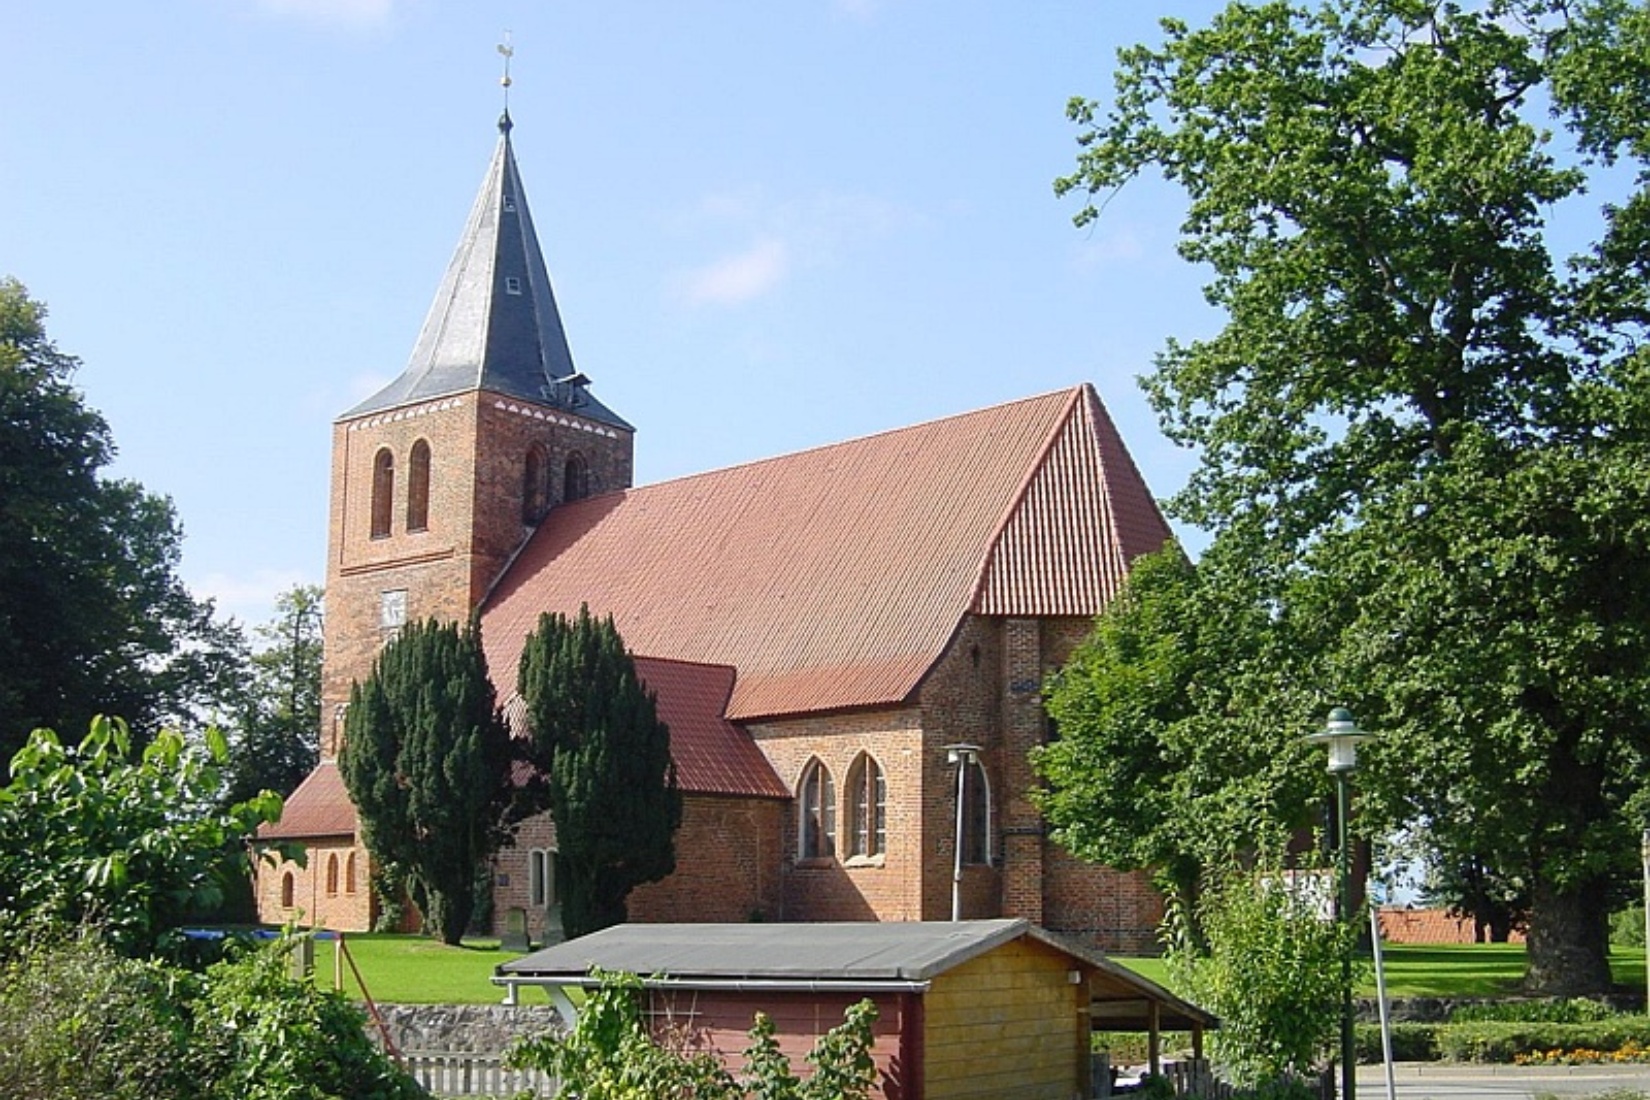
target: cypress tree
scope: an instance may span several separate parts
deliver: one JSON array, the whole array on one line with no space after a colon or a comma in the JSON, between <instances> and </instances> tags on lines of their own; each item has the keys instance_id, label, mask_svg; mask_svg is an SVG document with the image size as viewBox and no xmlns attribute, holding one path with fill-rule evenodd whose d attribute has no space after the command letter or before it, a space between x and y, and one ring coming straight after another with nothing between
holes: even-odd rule
<instances>
[{"instance_id":1,"label":"cypress tree","mask_svg":"<svg viewBox=\"0 0 1650 1100\"><path fill-rule=\"evenodd\" d=\"M363 837L376 862L404 873L422 909L427 929L447 944L459 943L475 901L477 870L507 837L506 819L512 796L510 784L511 741L488 676L478 628L431 621L407 625L381 652L368 679L352 686L339 767L358 812Z\"/></svg>"},{"instance_id":2,"label":"cypress tree","mask_svg":"<svg viewBox=\"0 0 1650 1100\"><path fill-rule=\"evenodd\" d=\"M675 868L674 834L681 821L682 803L671 758L668 726L658 718L654 696L645 690L611 617L598 621L582 606L576 619L546 612L523 649L518 681L531 728L531 758L543 777L541 798L556 826L558 890L562 899L564 929L570 938L625 921L627 896L636 885L662 879Z\"/></svg>"}]
</instances>

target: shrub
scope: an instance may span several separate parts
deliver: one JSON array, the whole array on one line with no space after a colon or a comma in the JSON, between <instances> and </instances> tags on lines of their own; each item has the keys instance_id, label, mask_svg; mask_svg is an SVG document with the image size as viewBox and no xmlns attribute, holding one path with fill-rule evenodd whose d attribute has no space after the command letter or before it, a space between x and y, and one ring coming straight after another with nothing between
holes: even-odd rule
<instances>
[{"instance_id":1,"label":"shrub","mask_svg":"<svg viewBox=\"0 0 1650 1100\"><path fill-rule=\"evenodd\" d=\"M1491 1022L1457 1024L1439 1028L1437 1032L1439 1053L1442 1058L1459 1061L1510 1063L1518 1056L1560 1050L1587 1049L1605 1051L1619 1050L1630 1043L1650 1046L1650 1018L1619 1016L1606 1021L1573 1024L1551 1023L1513 1023Z\"/></svg>"},{"instance_id":2,"label":"shrub","mask_svg":"<svg viewBox=\"0 0 1650 1100\"><path fill-rule=\"evenodd\" d=\"M1492 1022L1508 1022L1585 1023L1609 1020L1620 1014L1608 1004L1585 998L1537 998L1486 1002L1455 1007L1449 1014L1449 1023Z\"/></svg>"},{"instance_id":3,"label":"shrub","mask_svg":"<svg viewBox=\"0 0 1650 1100\"><path fill-rule=\"evenodd\" d=\"M1391 1025L1394 1061L1434 1061L1440 1057L1437 1034L1448 1025L1406 1022ZM1365 1064L1379 1064L1383 1059L1383 1047L1379 1025L1360 1024L1355 1027L1355 1048L1357 1060Z\"/></svg>"}]
</instances>

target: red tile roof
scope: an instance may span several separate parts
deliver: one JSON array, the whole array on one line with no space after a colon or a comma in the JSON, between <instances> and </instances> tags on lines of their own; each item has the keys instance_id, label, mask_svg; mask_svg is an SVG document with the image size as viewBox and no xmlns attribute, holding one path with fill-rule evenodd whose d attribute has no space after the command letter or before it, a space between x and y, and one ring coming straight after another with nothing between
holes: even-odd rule
<instances>
[{"instance_id":1,"label":"red tile roof","mask_svg":"<svg viewBox=\"0 0 1650 1100\"><path fill-rule=\"evenodd\" d=\"M684 792L789 798L791 794L748 733L723 717L736 679L732 667L698 664L638 656L635 660L640 680L656 694L658 713L670 730L672 756L676 764L679 785Z\"/></svg>"},{"instance_id":2,"label":"red tile roof","mask_svg":"<svg viewBox=\"0 0 1650 1100\"><path fill-rule=\"evenodd\" d=\"M1127 560L1170 539L1169 530L1091 386L1084 386L826 447L564 505L547 517L483 605L483 630L490 665L505 686L518 663L522 640L545 610L612 614L632 652L738 669L726 714L737 721L907 700L970 610L996 615L1094 615L1110 599Z\"/></svg>"},{"instance_id":3,"label":"red tile roof","mask_svg":"<svg viewBox=\"0 0 1650 1100\"><path fill-rule=\"evenodd\" d=\"M322 761L286 799L281 818L276 823L260 826L258 836L265 839L286 839L354 836L357 825L357 817L338 768L334 761Z\"/></svg>"}]
</instances>

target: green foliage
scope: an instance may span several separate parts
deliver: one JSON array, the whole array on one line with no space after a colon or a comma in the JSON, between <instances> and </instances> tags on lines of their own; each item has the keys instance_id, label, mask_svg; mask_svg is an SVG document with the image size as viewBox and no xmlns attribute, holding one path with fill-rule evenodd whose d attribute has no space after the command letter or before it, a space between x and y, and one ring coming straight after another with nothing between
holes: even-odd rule
<instances>
[{"instance_id":1,"label":"green foliage","mask_svg":"<svg viewBox=\"0 0 1650 1100\"><path fill-rule=\"evenodd\" d=\"M1314 702L1288 683L1289 661L1269 648L1267 609L1210 583L1173 547L1135 560L1121 593L1098 619L1093 633L1045 687L1046 707L1060 729L1060 739L1034 751L1033 764L1048 785L1031 793L1053 826L1054 839L1081 857L1119 869L1153 869L1169 891L1189 903L1204 866L1222 866L1240 853L1277 848L1291 832L1309 823L1321 770L1277 708L1288 705L1304 721Z\"/></svg>"},{"instance_id":2,"label":"green foliage","mask_svg":"<svg viewBox=\"0 0 1650 1100\"><path fill-rule=\"evenodd\" d=\"M1619 1050L1630 1043L1643 1047L1650 1044L1650 1020L1642 1016L1631 1017L1619 1016L1608 1020L1578 1024L1497 1022L1466 1023L1439 1027L1436 1034L1440 1058L1447 1060L1470 1062L1510 1063L1517 1057L1557 1050L1585 1049L1607 1051Z\"/></svg>"},{"instance_id":3,"label":"green foliage","mask_svg":"<svg viewBox=\"0 0 1650 1100\"><path fill-rule=\"evenodd\" d=\"M35 925L96 923L120 951L135 955L153 953L182 917L213 906L225 890L223 850L249 842L260 823L279 819L281 800L271 793L223 808L216 802L228 749L221 735L210 729L202 745L188 745L179 733L164 730L135 757L125 722L98 716L79 745L65 745L50 730L37 730L11 763L11 783L0 790L0 954L10 938ZM250 873L244 855L232 869L241 876Z\"/></svg>"},{"instance_id":4,"label":"green foliage","mask_svg":"<svg viewBox=\"0 0 1650 1100\"><path fill-rule=\"evenodd\" d=\"M1535 999L1518 998L1457 1006L1449 1014L1449 1023L1490 1022L1511 1022L1590 1023L1617 1018L1621 1014L1604 1002L1586 998L1545 998Z\"/></svg>"},{"instance_id":5,"label":"green foliage","mask_svg":"<svg viewBox=\"0 0 1650 1100\"><path fill-rule=\"evenodd\" d=\"M1323 877L1309 873L1295 880L1273 867L1229 871L1220 882L1205 891L1197 905L1198 936L1182 904L1171 902L1165 921L1170 971L1178 989L1221 1019L1221 1027L1212 1037L1211 1055L1237 1085L1245 1086L1310 1072L1335 1034L1342 992L1342 964L1349 959L1353 943L1345 923L1322 918Z\"/></svg>"},{"instance_id":6,"label":"green foliage","mask_svg":"<svg viewBox=\"0 0 1650 1100\"><path fill-rule=\"evenodd\" d=\"M1482 868L1529 897L1529 984L1533 992L1584 993L1609 987L1604 920L1633 874L1650 732L1642 707L1650 686L1650 402L1650 123L1643 58L1650 55L1650 15L1634 3L1495 0L1443 5L1347 0L1232 5L1200 30L1166 19L1164 43L1122 51L1109 103L1072 102L1083 151L1057 190L1087 192L1086 223L1128 179L1156 170L1188 194L1180 252L1209 271L1206 295L1228 318L1213 338L1168 344L1145 386L1167 434L1201 453L1201 465L1170 511L1213 532L1190 597L1158 584L1163 616L1186 632L1135 657L1115 637L1103 640L1099 748L1136 739L1141 776L1204 768L1193 793L1209 806L1249 807L1257 823L1290 819L1298 792L1269 771L1241 775L1198 757L1190 736L1287 761L1330 703L1347 703L1382 737L1365 751L1358 828L1370 835L1424 826L1438 866ZM1077 844L1195 861L1195 838L1175 834L1176 814L1151 804L1132 834L1099 796L1101 840L1084 836L1075 805L1062 824ZM1625 186L1627 198L1595 212L1591 247L1566 265L1555 258L1546 219L1559 208L1581 225L1586 191ZM1074 751L1054 764L1082 781L1116 765ZM1499 888L1446 899L1466 909L1518 900ZM1596 167L1614 161L1630 169L1607 178Z\"/></svg>"},{"instance_id":7,"label":"green foliage","mask_svg":"<svg viewBox=\"0 0 1650 1100\"><path fill-rule=\"evenodd\" d=\"M352 686L339 767L359 815L364 840L376 860L403 872L432 932L449 945L459 943L474 905L476 871L506 838L510 802L511 736L495 703L478 629L431 621L410 624L383 647L368 678Z\"/></svg>"},{"instance_id":8,"label":"green foliage","mask_svg":"<svg viewBox=\"0 0 1650 1100\"><path fill-rule=\"evenodd\" d=\"M10 759L34 728L81 729L96 712L124 714L143 737L165 722L196 729L210 711L234 694L246 648L237 626L214 621L211 605L193 600L178 577L182 538L172 503L134 482L102 476L115 451L108 425L71 384L79 361L57 349L45 332L46 311L16 279L0 277L0 759Z\"/></svg>"},{"instance_id":9,"label":"green foliage","mask_svg":"<svg viewBox=\"0 0 1650 1100\"><path fill-rule=\"evenodd\" d=\"M1439 1059L1438 1032L1448 1029L1449 1025L1427 1022L1395 1022L1391 1025L1393 1057L1394 1061L1435 1061ZM1357 1061L1362 1064L1381 1064L1384 1056L1379 1024L1356 1024L1354 1031L1354 1045Z\"/></svg>"},{"instance_id":10,"label":"green foliage","mask_svg":"<svg viewBox=\"0 0 1650 1100\"><path fill-rule=\"evenodd\" d=\"M544 1070L556 1077L564 1094L588 1100L730 1100L738 1095L732 1079L712 1055L679 1051L653 1041L641 1014L642 983L635 975L603 974L600 987L592 991L577 1016L572 1029L563 1035L548 1034L517 1041L506 1055L507 1064L520 1068Z\"/></svg>"},{"instance_id":11,"label":"green foliage","mask_svg":"<svg viewBox=\"0 0 1650 1100\"><path fill-rule=\"evenodd\" d=\"M213 967L207 973L204 994L193 1007L196 1019L194 1059L211 1085L203 1094L211 1100L290 1100L295 1097L338 1098L342 1100L422 1100L424 1092L369 1040L365 1030L366 1018L358 1007L338 995L290 977L288 954L296 941L288 940Z\"/></svg>"},{"instance_id":12,"label":"green foliage","mask_svg":"<svg viewBox=\"0 0 1650 1100\"><path fill-rule=\"evenodd\" d=\"M322 1100L418 1100L424 1093L369 1041L361 1012L341 997L287 977L286 942L257 949L233 961L216 964L201 976L154 962L119 957L90 932L68 939L48 935L27 941L0 965L0 1094L15 1100L154 1100Z\"/></svg>"},{"instance_id":13,"label":"green foliage","mask_svg":"<svg viewBox=\"0 0 1650 1100\"><path fill-rule=\"evenodd\" d=\"M192 1021L188 1006L198 991L198 979L153 961L122 958L89 933L72 938L59 930L12 942L11 953L0 959L0 1095L16 1100L57 1100L64 1097L115 1100L151 1100L162 1097L184 1100L198 1095L190 1055Z\"/></svg>"},{"instance_id":14,"label":"green foliage","mask_svg":"<svg viewBox=\"0 0 1650 1100\"><path fill-rule=\"evenodd\" d=\"M558 1077L563 1094L587 1100L653 1100L658 1097L697 1100L867 1100L878 1076L871 1054L877 1011L868 999L847 1008L843 1021L820 1037L806 1057L814 1072L805 1080L799 1079L777 1044L772 1020L759 1012L750 1031L743 1080L736 1081L713 1055L694 1050L691 1032L650 1036L641 1012L644 984L634 974L602 973L600 986L591 992L568 1032L530 1037L515 1042L506 1056L507 1065L542 1070Z\"/></svg>"},{"instance_id":15,"label":"green foliage","mask_svg":"<svg viewBox=\"0 0 1650 1100\"><path fill-rule=\"evenodd\" d=\"M1644 908L1642 904L1628 906L1610 914L1610 943L1612 947L1645 947L1646 925Z\"/></svg>"},{"instance_id":16,"label":"green foliage","mask_svg":"<svg viewBox=\"0 0 1650 1100\"><path fill-rule=\"evenodd\" d=\"M558 888L563 899L563 926L571 938L624 921L627 897L635 886L663 878L675 868L674 833L681 823L682 803L671 756L668 727L658 719L654 698L643 687L611 617L598 621L582 605L577 619L546 613L523 646L518 681L531 729L531 757L544 783L534 791L542 808L548 808L556 827Z\"/></svg>"},{"instance_id":17,"label":"green foliage","mask_svg":"<svg viewBox=\"0 0 1650 1100\"><path fill-rule=\"evenodd\" d=\"M317 764L321 712L322 630L323 591L320 586L298 585L276 596L276 619L256 629L260 649L249 658L249 683L230 714L231 757L226 773L225 802L242 801L266 789L287 797Z\"/></svg>"}]
</instances>

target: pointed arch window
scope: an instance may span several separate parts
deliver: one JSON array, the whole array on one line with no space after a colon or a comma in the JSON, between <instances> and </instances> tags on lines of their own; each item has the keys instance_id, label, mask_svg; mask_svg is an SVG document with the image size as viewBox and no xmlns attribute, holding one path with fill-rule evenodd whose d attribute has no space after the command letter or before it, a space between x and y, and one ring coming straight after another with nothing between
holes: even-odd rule
<instances>
[{"instance_id":1,"label":"pointed arch window","mask_svg":"<svg viewBox=\"0 0 1650 1100\"><path fill-rule=\"evenodd\" d=\"M408 466L408 491L406 515L406 527L409 532L421 532L428 530L431 463L431 451L427 441L420 439L412 445Z\"/></svg>"},{"instance_id":2,"label":"pointed arch window","mask_svg":"<svg viewBox=\"0 0 1650 1100\"><path fill-rule=\"evenodd\" d=\"M963 815L962 856L966 864L990 864L993 855L992 832L992 803L990 785L983 763L976 759L963 765L962 787Z\"/></svg>"},{"instance_id":3,"label":"pointed arch window","mask_svg":"<svg viewBox=\"0 0 1650 1100\"><path fill-rule=\"evenodd\" d=\"M870 754L862 753L855 761L848 774L848 796L850 840L850 857L870 857L884 854L886 850L886 781L881 768Z\"/></svg>"},{"instance_id":4,"label":"pointed arch window","mask_svg":"<svg viewBox=\"0 0 1650 1100\"><path fill-rule=\"evenodd\" d=\"M588 466L583 456L575 451L568 455L564 468L563 500L567 502L577 501L588 496L590 492Z\"/></svg>"},{"instance_id":5,"label":"pointed arch window","mask_svg":"<svg viewBox=\"0 0 1650 1100\"><path fill-rule=\"evenodd\" d=\"M346 894L353 895L357 892L357 872L356 853L352 851L348 854L345 864L344 890Z\"/></svg>"},{"instance_id":6,"label":"pointed arch window","mask_svg":"<svg viewBox=\"0 0 1650 1100\"><path fill-rule=\"evenodd\" d=\"M378 451L374 458L371 503L371 537L377 539L389 537L391 530L394 490L394 455L387 447Z\"/></svg>"},{"instance_id":7,"label":"pointed arch window","mask_svg":"<svg viewBox=\"0 0 1650 1100\"><path fill-rule=\"evenodd\" d=\"M336 853L331 853L328 857L326 872L326 893L330 896L338 894L339 884L339 861Z\"/></svg>"},{"instance_id":8,"label":"pointed arch window","mask_svg":"<svg viewBox=\"0 0 1650 1100\"><path fill-rule=\"evenodd\" d=\"M529 903L532 907L546 909L552 908L556 902L554 859L555 853L553 849L531 849L528 854L529 886Z\"/></svg>"},{"instance_id":9,"label":"pointed arch window","mask_svg":"<svg viewBox=\"0 0 1650 1100\"><path fill-rule=\"evenodd\" d=\"M281 898L280 903L282 908L287 909L293 908L294 904L295 883L293 873L289 871L283 874L281 882Z\"/></svg>"},{"instance_id":10,"label":"pointed arch window","mask_svg":"<svg viewBox=\"0 0 1650 1100\"><path fill-rule=\"evenodd\" d=\"M804 772L798 801L800 817L799 828L799 857L803 859L824 859L834 856L836 839L835 802L834 784L830 773L823 763L816 759L810 762Z\"/></svg>"},{"instance_id":11,"label":"pointed arch window","mask_svg":"<svg viewBox=\"0 0 1650 1100\"><path fill-rule=\"evenodd\" d=\"M523 465L522 509L522 522L528 525L536 524L547 513L549 500L549 461L547 451L542 443L534 443L528 448Z\"/></svg>"}]
</instances>

